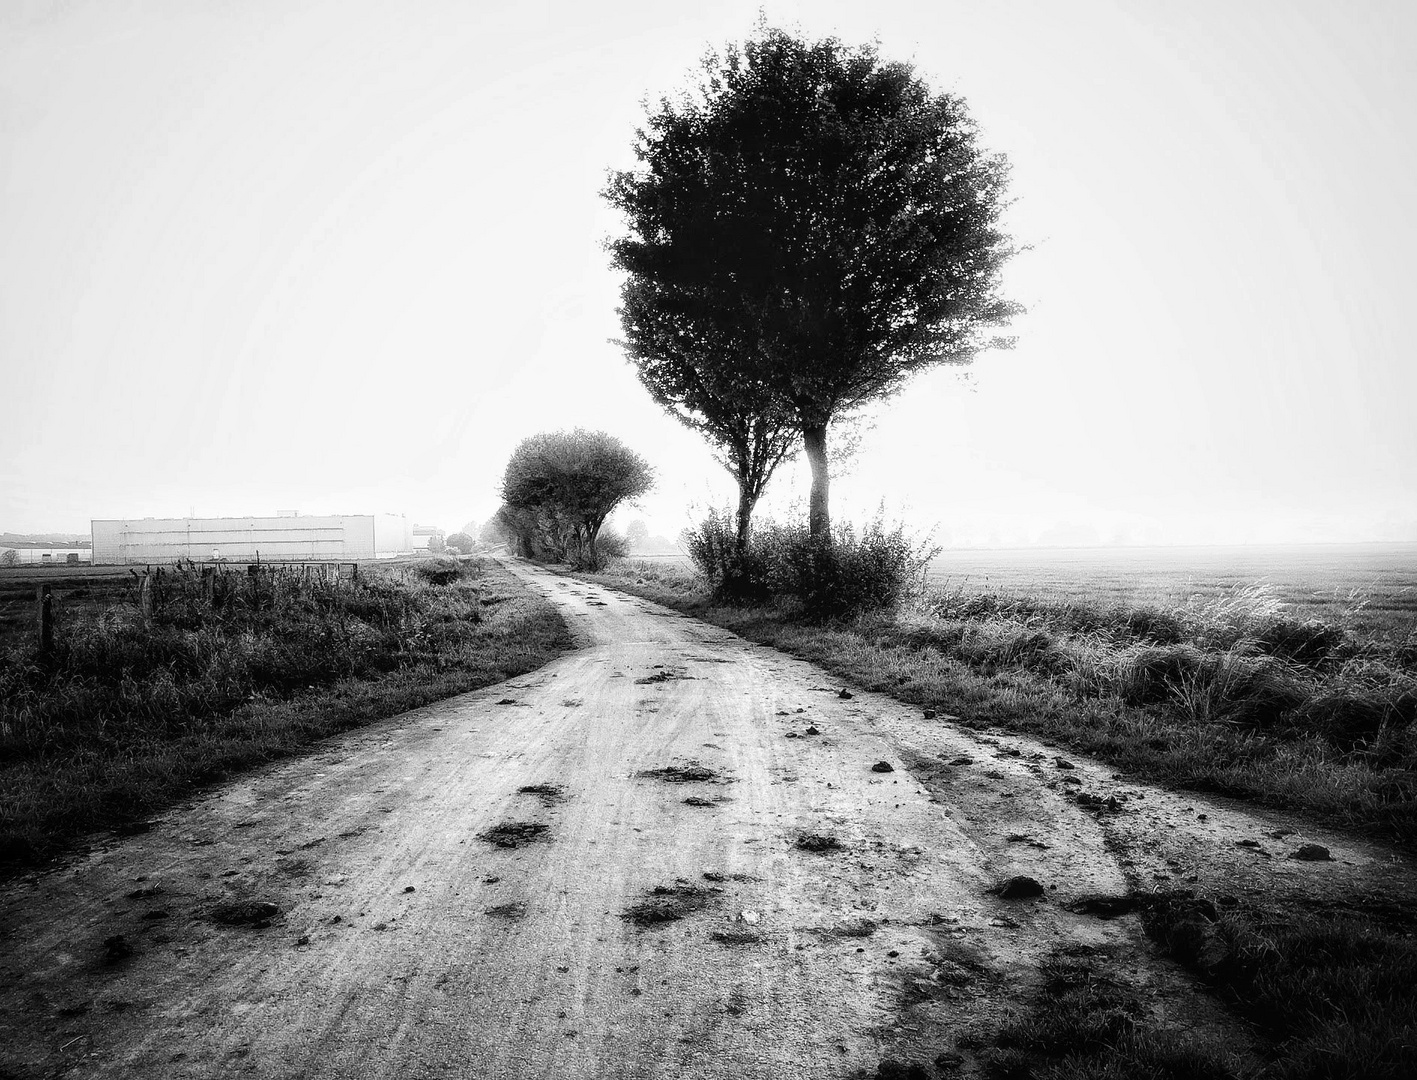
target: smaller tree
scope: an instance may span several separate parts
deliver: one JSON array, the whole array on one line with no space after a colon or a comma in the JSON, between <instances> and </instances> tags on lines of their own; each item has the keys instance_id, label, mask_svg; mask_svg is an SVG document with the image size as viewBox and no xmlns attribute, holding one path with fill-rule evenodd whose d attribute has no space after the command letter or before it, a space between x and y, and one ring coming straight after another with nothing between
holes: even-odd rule
<instances>
[{"instance_id":1,"label":"smaller tree","mask_svg":"<svg viewBox=\"0 0 1417 1080\"><path fill-rule=\"evenodd\" d=\"M435 529L429 539L428 549L431 554L440 554L446 549L447 543L442 529Z\"/></svg>"},{"instance_id":2,"label":"smaller tree","mask_svg":"<svg viewBox=\"0 0 1417 1080\"><path fill-rule=\"evenodd\" d=\"M753 513L772 475L800 446L795 416L763 376L755 342L722 311L703 301L692 288L675 288L633 275L623 284L620 314L625 338L619 343L636 369L640 380L655 402L678 421L698 433L715 448L714 459L733 476L739 490L736 518L736 549L740 555L746 550ZM634 266L623 242L615 251L620 265ZM613 188L608 194L613 198L628 198Z\"/></svg>"},{"instance_id":3,"label":"smaller tree","mask_svg":"<svg viewBox=\"0 0 1417 1080\"><path fill-rule=\"evenodd\" d=\"M626 530L624 538L627 547L631 550L639 550L647 544L650 536L647 524L642 520L636 520L630 524Z\"/></svg>"},{"instance_id":4,"label":"smaller tree","mask_svg":"<svg viewBox=\"0 0 1417 1080\"><path fill-rule=\"evenodd\" d=\"M471 553L475 545L474 539L465 532L455 532L446 538L446 547L455 550L460 554L466 555Z\"/></svg>"},{"instance_id":5,"label":"smaller tree","mask_svg":"<svg viewBox=\"0 0 1417 1080\"><path fill-rule=\"evenodd\" d=\"M509 458L502 484L502 495L507 507L521 515L524 529L529 522L553 548L559 547L564 558L574 553L575 562L599 566L596 539L606 519L619 503L639 497L653 485L653 470L648 463L609 434L578 429L539 434L523 440Z\"/></svg>"},{"instance_id":6,"label":"smaller tree","mask_svg":"<svg viewBox=\"0 0 1417 1080\"><path fill-rule=\"evenodd\" d=\"M13 549L7 549L0 553L0 566L13 566L18 565L20 559L17 551Z\"/></svg>"}]
</instances>

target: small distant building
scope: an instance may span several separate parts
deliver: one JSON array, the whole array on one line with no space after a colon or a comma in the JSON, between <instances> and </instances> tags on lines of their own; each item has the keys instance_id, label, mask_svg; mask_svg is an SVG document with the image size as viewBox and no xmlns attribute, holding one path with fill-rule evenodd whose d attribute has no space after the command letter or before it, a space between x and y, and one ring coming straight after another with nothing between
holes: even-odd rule
<instances>
[{"instance_id":1,"label":"small distant building","mask_svg":"<svg viewBox=\"0 0 1417 1080\"><path fill-rule=\"evenodd\" d=\"M6 551L14 551L16 565L38 565L80 563L89 563L91 552L87 543L67 544L55 544L19 541L0 544L0 558Z\"/></svg>"},{"instance_id":2,"label":"small distant building","mask_svg":"<svg viewBox=\"0 0 1417 1080\"><path fill-rule=\"evenodd\" d=\"M402 515L284 515L269 517L92 520L92 559L95 564L170 563L181 561L343 561L394 557L414 550L412 527Z\"/></svg>"},{"instance_id":3,"label":"small distant building","mask_svg":"<svg viewBox=\"0 0 1417 1080\"><path fill-rule=\"evenodd\" d=\"M432 539L442 531L432 526L425 526L414 524L412 528L412 538L413 548L416 553L428 553L431 549Z\"/></svg>"}]
</instances>

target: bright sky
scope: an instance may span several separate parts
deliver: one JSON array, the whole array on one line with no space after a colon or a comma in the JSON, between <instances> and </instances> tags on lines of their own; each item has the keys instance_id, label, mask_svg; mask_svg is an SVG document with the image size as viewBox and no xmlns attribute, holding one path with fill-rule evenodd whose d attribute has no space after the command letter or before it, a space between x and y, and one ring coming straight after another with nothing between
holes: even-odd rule
<instances>
[{"instance_id":1,"label":"bright sky","mask_svg":"<svg viewBox=\"0 0 1417 1080\"><path fill-rule=\"evenodd\" d=\"M513 445L533 431L580 425L612 432L659 466L659 488L641 507L653 530L674 536L697 506L727 501L733 486L698 439L654 408L615 346L617 284L601 245L620 225L598 198L608 167L626 167L643 100L684 86L703 51L751 32L760 0L692 4L645 0L515 2L310 0L5 0L0 22L0 531L87 530L90 517L394 511L450 530L494 511L501 470ZM1009 230L1033 248L1010 265L1007 294L1027 305L1015 350L919 378L879 413L851 472L833 486L834 513L859 518L877 505L952 544L1417 539L1417 382L1413 332L1417 5L1407 0L1067 0L766 2L770 23L879 46L968 101L989 145L1014 162ZM769 494L780 508L807 493L804 468L784 472Z\"/></svg>"}]
</instances>

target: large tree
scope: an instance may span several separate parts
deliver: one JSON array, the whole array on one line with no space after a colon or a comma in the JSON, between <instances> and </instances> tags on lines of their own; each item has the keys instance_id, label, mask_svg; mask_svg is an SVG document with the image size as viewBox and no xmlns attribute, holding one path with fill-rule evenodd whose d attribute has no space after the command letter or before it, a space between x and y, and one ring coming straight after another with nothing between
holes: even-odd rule
<instances>
[{"instance_id":1,"label":"large tree","mask_svg":"<svg viewBox=\"0 0 1417 1080\"><path fill-rule=\"evenodd\" d=\"M739 492L736 516L737 549L746 548L752 514L776 468L799 447L795 417L761 376L749 341L735 340L714 311L695 302L695 298L642 277L632 276L623 283L620 313L625 336L622 344L652 398L672 416L705 437L716 449L715 459L734 477Z\"/></svg>"},{"instance_id":2,"label":"large tree","mask_svg":"<svg viewBox=\"0 0 1417 1080\"><path fill-rule=\"evenodd\" d=\"M827 432L834 418L896 393L911 374L935 364L967 364L981 349L1009 344L991 333L1020 309L999 295L1001 266L1016 251L999 227L1008 168L1003 157L984 153L962 98L933 92L908 64L883 61L873 47L852 48L832 38L814 43L765 27L743 45L709 57L697 91L653 106L635 144L639 167L612 174L605 197L626 216L629 233L610 244L615 263L630 276L626 291L639 321L657 304L670 324L694 329L693 371L723 385L771 390L767 419L786 411L800 433L813 475L808 517L813 537L829 538ZM697 409L686 394L678 397L685 410Z\"/></svg>"},{"instance_id":3,"label":"large tree","mask_svg":"<svg viewBox=\"0 0 1417 1080\"><path fill-rule=\"evenodd\" d=\"M577 561L583 561L588 551L590 565L598 566L597 538L607 516L622 502L640 497L653 485L653 470L647 462L609 434L581 429L539 434L523 440L509 458L502 484L502 497L521 524L517 534L523 537L532 525L565 554L573 547Z\"/></svg>"}]
</instances>

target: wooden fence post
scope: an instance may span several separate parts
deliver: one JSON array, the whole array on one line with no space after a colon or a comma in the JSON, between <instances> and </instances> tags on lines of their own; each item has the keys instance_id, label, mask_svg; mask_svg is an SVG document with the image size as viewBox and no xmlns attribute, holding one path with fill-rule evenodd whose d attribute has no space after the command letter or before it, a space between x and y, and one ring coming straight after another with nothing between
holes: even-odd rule
<instances>
[{"instance_id":1,"label":"wooden fence post","mask_svg":"<svg viewBox=\"0 0 1417 1080\"><path fill-rule=\"evenodd\" d=\"M37 592L39 619L39 648L42 656L48 656L52 650L53 644L53 621L52 588L50 584L43 584L38 587Z\"/></svg>"},{"instance_id":2,"label":"wooden fence post","mask_svg":"<svg viewBox=\"0 0 1417 1080\"><path fill-rule=\"evenodd\" d=\"M153 612L152 580L150 569L146 568L139 580L139 593L138 600L140 613L142 621L145 626L150 625Z\"/></svg>"}]
</instances>

